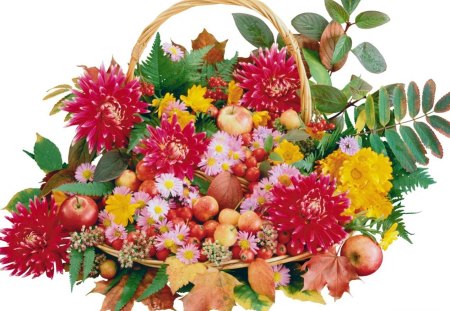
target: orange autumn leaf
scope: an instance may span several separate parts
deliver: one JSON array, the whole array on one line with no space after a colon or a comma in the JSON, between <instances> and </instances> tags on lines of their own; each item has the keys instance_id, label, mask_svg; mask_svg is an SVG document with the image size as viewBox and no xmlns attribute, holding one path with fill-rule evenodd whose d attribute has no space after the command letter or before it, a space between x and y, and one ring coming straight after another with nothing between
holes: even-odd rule
<instances>
[{"instance_id":1,"label":"orange autumn leaf","mask_svg":"<svg viewBox=\"0 0 450 311\"><path fill-rule=\"evenodd\" d=\"M235 81L233 80L229 82L228 88L228 92L227 105L238 105L243 95L243 89L237 85Z\"/></svg>"},{"instance_id":2,"label":"orange autumn leaf","mask_svg":"<svg viewBox=\"0 0 450 311\"><path fill-rule=\"evenodd\" d=\"M207 63L212 64L223 61L224 60L225 48L228 40L222 41L224 42L219 42L216 38L205 29L198 35L198 37L194 40L192 40L192 46L193 50L197 50L203 48L207 46L213 46L211 50L207 54L204 59Z\"/></svg>"},{"instance_id":3,"label":"orange autumn leaf","mask_svg":"<svg viewBox=\"0 0 450 311\"><path fill-rule=\"evenodd\" d=\"M248 270L248 279L252 289L257 293L264 296L268 297L271 301L275 301L275 288L274 273L270 265L264 260L260 258L258 258L249 265Z\"/></svg>"},{"instance_id":4,"label":"orange autumn leaf","mask_svg":"<svg viewBox=\"0 0 450 311\"><path fill-rule=\"evenodd\" d=\"M304 283L303 290L314 290L321 291L326 284L330 294L330 295L336 299L340 299L344 292L349 292L349 285L350 281L359 279L359 278L354 268L347 257L337 255L334 249L325 253L312 256L311 259L302 266L302 270L308 269L306 273L303 275Z\"/></svg>"},{"instance_id":5,"label":"orange autumn leaf","mask_svg":"<svg viewBox=\"0 0 450 311\"><path fill-rule=\"evenodd\" d=\"M337 71L343 67L347 60L348 54L341 59L338 63L334 64L331 62L336 45L339 40L345 33L342 25L334 21L326 27L323 33L320 41L320 45L319 52L321 61L324 66L329 70L333 72Z\"/></svg>"},{"instance_id":6,"label":"orange autumn leaf","mask_svg":"<svg viewBox=\"0 0 450 311\"><path fill-rule=\"evenodd\" d=\"M231 311L235 304L234 293L234 289L240 282L234 277L227 273L216 270L217 269L210 268L207 272L198 275L193 282L194 286L192 290L182 299L184 308L185 311L207 311L212 310L227 311Z\"/></svg>"}]
</instances>

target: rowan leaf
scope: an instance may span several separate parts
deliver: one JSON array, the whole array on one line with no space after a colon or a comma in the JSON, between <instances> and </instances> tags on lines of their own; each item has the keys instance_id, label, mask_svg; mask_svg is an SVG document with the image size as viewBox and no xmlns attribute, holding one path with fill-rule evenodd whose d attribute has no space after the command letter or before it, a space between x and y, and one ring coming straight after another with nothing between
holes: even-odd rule
<instances>
[{"instance_id":1,"label":"rowan leaf","mask_svg":"<svg viewBox=\"0 0 450 311\"><path fill-rule=\"evenodd\" d=\"M337 255L335 250L331 250L325 253L315 255L302 266L302 270L307 269L307 272L303 275L304 283L304 290L312 290L321 291L326 284L331 296L337 299L341 298L344 292L349 292L349 285L350 281L359 279L354 267L352 265L347 257Z\"/></svg>"},{"instance_id":2,"label":"rowan leaf","mask_svg":"<svg viewBox=\"0 0 450 311\"><path fill-rule=\"evenodd\" d=\"M183 263L175 257L168 257L165 262L168 266L167 269L167 273L171 291L174 293L178 291L181 287L186 285L190 282L193 282L197 275L200 274L205 273L207 269L205 264L199 263L191 264L187 265Z\"/></svg>"},{"instance_id":3,"label":"rowan leaf","mask_svg":"<svg viewBox=\"0 0 450 311\"><path fill-rule=\"evenodd\" d=\"M367 97L365 105L366 119L366 124L369 129L372 130L375 128L376 123L375 106L373 98L370 94L366 96Z\"/></svg>"},{"instance_id":4,"label":"rowan leaf","mask_svg":"<svg viewBox=\"0 0 450 311\"><path fill-rule=\"evenodd\" d=\"M427 122L435 129L440 133L446 137L450 137L450 122L447 120L437 115L427 116Z\"/></svg>"},{"instance_id":5,"label":"rowan leaf","mask_svg":"<svg viewBox=\"0 0 450 311\"><path fill-rule=\"evenodd\" d=\"M393 95L394 111L394 115L397 122L399 122L405 117L407 110L406 94L403 86L396 86L394 90Z\"/></svg>"},{"instance_id":6,"label":"rowan leaf","mask_svg":"<svg viewBox=\"0 0 450 311\"><path fill-rule=\"evenodd\" d=\"M384 144L380 137L376 134L371 134L369 138L370 145L373 150L378 153L381 153L387 156L387 152Z\"/></svg>"},{"instance_id":7,"label":"rowan leaf","mask_svg":"<svg viewBox=\"0 0 450 311\"><path fill-rule=\"evenodd\" d=\"M425 148L417 135L410 127L405 126L401 125L403 126L400 126L400 133L404 141L414 157L418 163L422 164L423 165L427 165L429 162L429 160L426 156L426 152Z\"/></svg>"},{"instance_id":8,"label":"rowan leaf","mask_svg":"<svg viewBox=\"0 0 450 311\"><path fill-rule=\"evenodd\" d=\"M273 301L275 301L275 288L274 273L270 265L264 260L260 258L258 258L251 262L248 268L248 279L250 284L252 288L257 294L262 295L267 297Z\"/></svg>"},{"instance_id":9,"label":"rowan leaf","mask_svg":"<svg viewBox=\"0 0 450 311\"><path fill-rule=\"evenodd\" d=\"M385 135L387 142L395 156L399 161L401 165L406 171L411 172L415 171L418 168L415 164L415 159L403 140L401 138L397 131L393 129L389 129L385 131Z\"/></svg>"},{"instance_id":10,"label":"rowan leaf","mask_svg":"<svg viewBox=\"0 0 450 311\"><path fill-rule=\"evenodd\" d=\"M269 310L273 303L269 298L258 294L251 288L249 284L244 283L235 287L234 290L235 299L238 304L245 309L251 310L262 311L269 311Z\"/></svg>"},{"instance_id":11,"label":"rowan leaf","mask_svg":"<svg viewBox=\"0 0 450 311\"><path fill-rule=\"evenodd\" d=\"M408 106L409 114L411 118L415 118L419 112L420 110L420 96L419 89L416 83L415 82L411 82L408 87Z\"/></svg>"},{"instance_id":12,"label":"rowan leaf","mask_svg":"<svg viewBox=\"0 0 450 311\"><path fill-rule=\"evenodd\" d=\"M448 93L441 98L439 100L436 104L434 111L438 113L443 113L449 111L450 111L450 93Z\"/></svg>"},{"instance_id":13,"label":"rowan leaf","mask_svg":"<svg viewBox=\"0 0 450 311\"><path fill-rule=\"evenodd\" d=\"M355 127L357 133L358 133L362 131L366 125L366 111L364 110L362 110L359 114L356 120Z\"/></svg>"},{"instance_id":14,"label":"rowan leaf","mask_svg":"<svg viewBox=\"0 0 450 311\"><path fill-rule=\"evenodd\" d=\"M378 102L379 110L379 119L380 123L383 127L387 125L389 123L390 119L390 102L389 95L386 89L387 88L382 87L379 91L379 98Z\"/></svg>"},{"instance_id":15,"label":"rowan leaf","mask_svg":"<svg viewBox=\"0 0 450 311\"><path fill-rule=\"evenodd\" d=\"M422 110L424 114L426 114L432 110L434 105L435 98L436 86L435 82L431 79L430 78L425 84L422 95Z\"/></svg>"},{"instance_id":16,"label":"rowan leaf","mask_svg":"<svg viewBox=\"0 0 450 311\"><path fill-rule=\"evenodd\" d=\"M438 158L442 158L443 156L443 148L436 135L428 125L422 122L414 122L414 127L419 136L426 148L430 149L433 155Z\"/></svg>"}]
</instances>

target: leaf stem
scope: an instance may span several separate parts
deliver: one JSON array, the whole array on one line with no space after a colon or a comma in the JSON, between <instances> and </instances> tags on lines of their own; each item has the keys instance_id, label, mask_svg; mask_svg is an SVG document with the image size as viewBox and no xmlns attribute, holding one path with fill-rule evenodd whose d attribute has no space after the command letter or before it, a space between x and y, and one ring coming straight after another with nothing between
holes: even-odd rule
<instances>
[{"instance_id":1,"label":"leaf stem","mask_svg":"<svg viewBox=\"0 0 450 311\"><path fill-rule=\"evenodd\" d=\"M345 35L349 29L353 24L354 26L354 23L352 23L348 21L347 23L346 21L346 26L344 31Z\"/></svg>"},{"instance_id":2,"label":"leaf stem","mask_svg":"<svg viewBox=\"0 0 450 311\"><path fill-rule=\"evenodd\" d=\"M333 120L334 119L343 113L349 108L355 106L361 99L358 100L350 101L342 110L333 116L329 118L329 120ZM363 98L365 98L364 96Z\"/></svg>"},{"instance_id":3,"label":"leaf stem","mask_svg":"<svg viewBox=\"0 0 450 311\"><path fill-rule=\"evenodd\" d=\"M394 128L400 125L406 124L411 122L415 122L415 121L423 118L428 116L428 114L424 114L424 115L405 121L404 121L388 126L377 129L366 131L361 132L355 135L359 136L371 133L375 131L386 130L392 128Z\"/></svg>"}]
</instances>

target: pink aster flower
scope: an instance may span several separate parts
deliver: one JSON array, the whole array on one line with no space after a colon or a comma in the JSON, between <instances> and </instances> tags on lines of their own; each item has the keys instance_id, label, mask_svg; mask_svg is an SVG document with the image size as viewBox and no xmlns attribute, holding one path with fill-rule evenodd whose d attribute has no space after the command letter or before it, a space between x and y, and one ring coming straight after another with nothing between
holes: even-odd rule
<instances>
[{"instance_id":1,"label":"pink aster flower","mask_svg":"<svg viewBox=\"0 0 450 311\"><path fill-rule=\"evenodd\" d=\"M269 135L272 135L273 131L269 128L265 126L259 126L253 130L252 134L252 138L255 140L261 140L263 141L267 139Z\"/></svg>"},{"instance_id":2,"label":"pink aster flower","mask_svg":"<svg viewBox=\"0 0 450 311\"><path fill-rule=\"evenodd\" d=\"M257 204L257 199L253 197L249 197L251 198L247 198L241 203L240 208L240 212L241 214L245 212L246 211L253 211L259 207L258 202Z\"/></svg>"},{"instance_id":3,"label":"pink aster flower","mask_svg":"<svg viewBox=\"0 0 450 311\"><path fill-rule=\"evenodd\" d=\"M126 239L127 237L127 233L125 227L121 225L115 224L117 223L112 223L105 231L105 235L109 243L111 243L117 239Z\"/></svg>"},{"instance_id":4,"label":"pink aster flower","mask_svg":"<svg viewBox=\"0 0 450 311\"><path fill-rule=\"evenodd\" d=\"M353 155L359 151L360 149L359 143L358 142L354 137L350 136L345 136L347 137L342 137L338 143L341 151L349 155Z\"/></svg>"},{"instance_id":5,"label":"pink aster flower","mask_svg":"<svg viewBox=\"0 0 450 311\"><path fill-rule=\"evenodd\" d=\"M155 225L156 221L154 217L150 211L146 208L142 208L144 209L141 209L137 219L137 225L143 229L143 230L147 230L150 227L154 225Z\"/></svg>"},{"instance_id":6,"label":"pink aster flower","mask_svg":"<svg viewBox=\"0 0 450 311\"><path fill-rule=\"evenodd\" d=\"M139 211L139 210L143 208L147 205L151 198L149 194L145 192L140 191L138 192L134 192L132 197L131 202L133 204L139 204L139 206L136 210L137 214Z\"/></svg>"},{"instance_id":7,"label":"pink aster flower","mask_svg":"<svg viewBox=\"0 0 450 311\"><path fill-rule=\"evenodd\" d=\"M212 137L213 140L218 140L216 141L227 143L232 137L233 136L223 131L217 131Z\"/></svg>"},{"instance_id":8,"label":"pink aster flower","mask_svg":"<svg viewBox=\"0 0 450 311\"><path fill-rule=\"evenodd\" d=\"M75 178L78 182L83 183L87 183L88 181L92 182L94 178L95 169L95 165L93 165L90 163L83 163L76 168L75 174Z\"/></svg>"},{"instance_id":9,"label":"pink aster flower","mask_svg":"<svg viewBox=\"0 0 450 311\"><path fill-rule=\"evenodd\" d=\"M147 208L154 219L158 219L165 218L169 210L169 205L167 201L158 196L156 196L150 200L147 205Z\"/></svg>"},{"instance_id":10,"label":"pink aster flower","mask_svg":"<svg viewBox=\"0 0 450 311\"><path fill-rule=\"evenodd\" d=\"M290 270L286 267L283 265L274 265L276 266L272 266L272 268L274 272L274 277L275 285L276 287L289 285L290 281Z\"/></svg>"},{"instance_id":11,"label":"pink aster flower","mask_svg":"<svg viewBox=\"0 0 450 311\"><path fill-rule=\"evenodd\" d=\"M158 250L161 250L165 248L171 250L175 247L177 246L177 238L174 232L172 230L171 232L167 232L157 236L155 245Z\"/></svg>"},{"instance_id":12,"label":"pink aster flower","mask_svg":"<svg viewBox=\"0 0 450 311\"><path fill-rule=\"evenodd\" d=\"M266 177L267 178L263 178L258 184L258 188L267 191L269 191L273 189L274 185L273 181Z\"/></svg>"},{"instance_id":13,"label":"pink aster flower","mask_svg":"<svg viewBox=\"0 0 450 311\"><path fill-rule=\"evenodd\" d=\"M177 62L181 60L184 56L184 52L177 46L173 44L169 43L164 43L162 48L165 53L170 56L170 59L175 62Z\"/></svg>"},{"instance_id":14,"label":"pink aster flower","mask_svg":"<svg viewBox=\"0 0 450 311\"><path fill-rule=\"evenodd\" d=\"M212 139L207 149L208 151L207 155L208 154L209 154L218 158L226 158L229 152L229 147L227 143L227 141L221 141L216 139Z\"/></svg>"},{"instance_id":15,"label":"pink aster flower","mask_svg":"<svg viewBox=\"0 0 450 311\"><path fill-rule=\"evenodd\" d=\"M294 167L284 163L283 164L272 167L272 168L269 172L269 178L271 182L275 185L282 185L286 187L290 187L292 184L292 180L294 177L298 177L300 176L300 172Z\"/></svg>"},{"instance_id":16,"label":"pink aster flower","mask_svg":"<svg viewBox=\"0 0 450 311\"><path fill-rule=\"evenodd\" d=\"M163 112L164 113L169 113L174 110L185 111L187 110L185 103L179 100L175 101L173 101L168 103L168 104L165 108Z\"/></svg>"},{"instance_id":17,"label":"pink aster flower","mask_svg":"<svg viewBox=\"0 0 450 311\"><path fill-rule=\"evenodd\" d=\"M202 157L202 158L199 164L199 166L206 174L210 176L214 176L218 174L221 170L221 164L218 158L213 154L209 152Z\"/></svg>"},{"instance_id":18,"label":"pink aster flower","mask_svg":"<svg viewBox=\"0 0 450 311\"><path fill-rule=\"evenodd\" d=\"M259 241L259 240L254 234L244 231L239 231L238 234L238 238L237 243L242 250L249 250L255 254L256 254L259 249L260 248L256 245Z\"/></svg>"},{"instance_id":19,"label":"pink aster flower","mask_svg":"<svg viewBox=\"0 0 450 311\"><path fill-rule=\"evenodd\" d=\"M186 244L178 249L176 255L177 259L179 259L182 263L187 264L192 264L198 262L198 260L200 256L200 252L198 248L193 244Z\"/></svg>"},{"instance_id":20,"label":"pink aster flower","mask_svg":"<svg viewBox=\"0 0 450 311\"><path fill-rule=\"evenodd\" d=\"M113 223L114 219L114 215L105 210L102 210L99 214L99 220L102 225L106 228L110 227Z\"/></svg>"},{"instance_id":21,"label":"pink aster flower","mask_svg":"<svg viewBox=\"0 0 450 311\"><path fill-rule=\"evenodd\" d=\"M168 198L170 196L174 197L177 196L181 196L183 193L183 184L182 180L174 176L174 174L168 173L167 173L159 175L156 179L156 184L157 188L160 193L164 198Z\"/></svg>"},{"instance_id":22,"label":"pink aster flower","mask_svg":"<svg viewBox=\"0 0 450 311\"><path fill-rule=\"evenodd\" d=\"M113 194L127 195L131 193L131 189L125 186L118 186L113 189Z\"/></svg>"},{"instance_id":23,"label":"pink aster flower","mask_svg":"<svg viewBox=\"0 0 450 311\"><path fill-rule=\"evenodd\" d=\"M183 245L186 239L189 235L190 230L188 226L185 224L179 224L175 225L174 233L176 237L176 241L177 245Z\"/></svg>"},{"instance_id":24,"label":"pink aster flower","mask_svg":"<svg viewBox=\"0 0 450 311\"><path fill-rule=\"evenodd\" d=\"M173 223L170 221L166 219L161 219L163 220L158 220L155 225L155 226L159 231L161 233L166 233L172 230L173 228Z\"/></svg>"}]
</instances>

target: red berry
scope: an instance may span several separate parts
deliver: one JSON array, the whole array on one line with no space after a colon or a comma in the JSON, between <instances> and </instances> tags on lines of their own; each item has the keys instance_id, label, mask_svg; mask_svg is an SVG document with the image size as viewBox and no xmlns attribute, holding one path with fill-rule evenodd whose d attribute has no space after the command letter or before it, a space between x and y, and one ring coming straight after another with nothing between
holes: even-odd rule
<instances>
[{"instance_id":1,"label":"red berry","mask_svg":"<svg viewBox=\"0 0 450 311\"><path fill-rule=\"evenodd\" d=\"M171 221L175 218L177 217L177 213L175 209L170 209L168 212L167 216L165 217L170 221Z\"/></svg>"},{"instance_id":2,"label":"red berry","mask_svg":"<svg viewBox=\"0 0 450 311\"><path fill-rule=\"evenodd\" d=\"M143 82L141 82L141 86L142 92L143 94L149 96L153 96L155 93L155 89L154 85L149 83Z\"/></svg>"},{"instance_id":3,"label":"red berry","mask_svg":"<svg viewBox=\"0 0 450 311\"><path fill-rule=\"evenodd\" d=\"M192 244L198 247L199 248L201 244L201 241L196 237L190 237L189 239L188 237L187 244Z\"/></svg>"},{"instance_id":4,"label":"red berry","mask_svg":"<svg viewBox=\"0 0 450 311\"><path fill-rule=\"evenodd\" d=\"M202 252L200 252L200 255L198 260L200 261L198 262L204 262L208 261L208 259L207 255Z\"/></svg>"},{"instance_id":5,"label":"red berry","mask_svg":"<svg viewBox=\"0 0 450 311\"><path fill-rule=\"evenodd\" d=\"M286 255L287 251L286 245L284 244L279 244L281 243L277 244L276 250L275 252L277 256L281 256Z\"/></svg>"},{"instance_id":6,"label":"red berry","mask_svg":"<svg viewBox=\"0 0 450 311\"><path fill-rule=\"evenodd\" d=\"M247 168L245 164L241 162L239 162L232 167L232 171L235 176L241 177L245 176L246 170Z\"/></svg>"},{"instance_id":7,"label":"red berry","mask_svg":"<svg viewBox=\"0 0 450 311\"><path fill-rule=\"evenodd\" d=\"M260 248L257 253L257 257L265 260L268 259L272 258L273 254L272 250L271 250L267 248Z\"/></svg>"},{"instance_id":8,"label":"red berry","mask_svg":"<svg viewBox=\"0 0 450 311\"><path fill-rule=\"evenodd\" d=\"M251 134L250 133L246 133L241 135L242 141L244 146L249 146L251 142L252 138Z\"/></svg>"},{"instance_id":9,"label":"red berry","mask_svg":"<svg viewBox=\"0 0 450 311\"><path fill-rule=\"evenodd\" d=\"M151 258L155 256L156 254L156 248L155 246L151 246L148 253L148 257Z\"/></svg>"},{"instance_id":10,"label":"red berry","mask_svg":"<svg viewBox=\"0 0 450 311\"><path fill-rule=\"evenodd\" d=\"M212 118L216 118L219 112L219 110L214 106L212 105L208 108L207 113L207 114L211 116Z\"/></svg>"},{"instance_id":11,"label":"red berry","mask_svg":"<svg viewBox=\"0 0 450 311\"><path fill-rule=\"evenodd\" d=\"M157 232L157 231L155 227L150 227L145 231L146 233L146 235L147 237L151 237L156 236Z\"/></svg>"},{"instance_id":12,"label":"red berry","mask_svg":"<svg viewBox=\"0 0 450 311\"><path fill-rule=\"evenodd\" d=\"M249 192L252 193L254 192L255 187L259 186L258 185L258 182L254 181L256 182L250 182L248 186Z\"/></svg>"},{"instance_id":13,"label":"red berry","mask_svg":"<svg viewBox=\"0 0 450 311\"><path fill-rule=\"evenodd\" d=\"M156 254L156 258L161 261L165 261L170 254L170 251L168 249L164 248L162 249L157 251Z\"/></svg>"},{"instance_id":14,"label":"red berry","mask_svg":"<svg viewBox=\"0 0 450 311\"><path fill-rule=\"evenodd\" d=\"M123 246L124 242L124 240L122 239L118 239L114 240L111 244L112 248L114 248L116 250L121 250Z\"/></svg>"},{"instance_id":15,"label":"red berry","mask_svg":"<svg viewBox=\"0 0 450 311\"><path fill-rule=\"evenodd\" d=\"M304 248L303 244L295 240L291 240L287 245L287 252L290 256L294 256L298 255L302 253Z\"/></svg>"},{"instance_id":16,"label":"red berry","mask_svg":"<svg viewBox=\"0 0 450 311\"><path fill-rule=\"evenodd\" d=\"M138 237L138 236L137 232L130 232L127 237L127 242L131 243L135 242Z\"/></svg>"},{"instance_id":17,"label":"red berry","mask_svg":"<svg viewBox=\"0 0 450 311\"><path fill-rule=\"evenodd\" d=\"M232 254L232 258L235 259L240 259L240 254L241 250L240 246L236 244L236 245L233 246L231 250Z\"/></svg>"},{"instance_id":18,"label":"red berry","mask_svg":"<svg viewBox=\"0 0 450 311\"><path fill-rule=\"evenodd\" d=\"M257 162L261 162L265 160L267 156L267 154L264 148L258 148L254 150L253 149L252 155L256 158Z\"/></svg>"},{"instance_id":19,"label":"red berry","mask_svg":"<svg viewBox=\"0 0 450 311\"><path fill-rule=\"evenodd\" d=\"M202 240L206 237L206 233L204 228L203 225L197 224L196 225L191 227L193 228L191 229L189 234L191 237L195 237L200 240Z\"/></svg>"},{"instance_id":20,"label":"red berry","mask_svg":"<svg viewBox=\"0 0 450 311\"><path fill-rule=\"evenodd\" d=\"M174 226L178 225L182 225L186 223L186 222L183 218L179 217L174 217L176 218L172 219L172 222Z\"/></svg>"},{"instance_id":21,"label":"red berry","mask_svg":"<svg viewBox=\"0 0 450 311\"><path fill-rule=\"evenodd\" d=\"M247 168L257 167L257 164L258 162L254 156L252 156L248 157L245 161L245 165L246 163Z\"/></svg>"},{"instance_id":22,"label":"red berry","mask_svg":"<svg viewBox=\"0 0 450 311\"><path fill-rule=\"evenodd\" d=\"M183 208L178 208L176 211L176 215L181 218L187 221L191 220L193 217L193 213L191 208L187 207L181 207Z\"/></svg>"},{"instance_id":23,"label":"red berry","mask_svg":"<svg viewBox=\"0 0 450 311\"><path fill-rule=\"evenodd\" d=\"M254 259L254 255L252 251L248 249L244 250L243 249L240 253L240 257L241 261L245 263L249 263L253 261Z\"/></svg>"},{"instance_id":24,"label":"red berry","mask_svg":"<svg viewBox=\"0 0 450 311\"><path fill-rule=\"evenodd\" d=\"M249 181L254 182L258 181L260 176L260 172L259 168L255 167L250 167L247 171L245 175L245 178Z\"/></svg>"},{"instance_id":25,"label":"red berry","mask_svg":"<svg viewBox=\"0 0 450 311\"><path fill-rule=\"evenodd\" d=\"M282 244L286 244L290 241L291 237L291 233L288 231L280 231L282 232L278 232L278 242Z\"/></svg>"}]
</instances>

